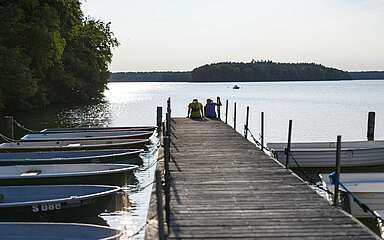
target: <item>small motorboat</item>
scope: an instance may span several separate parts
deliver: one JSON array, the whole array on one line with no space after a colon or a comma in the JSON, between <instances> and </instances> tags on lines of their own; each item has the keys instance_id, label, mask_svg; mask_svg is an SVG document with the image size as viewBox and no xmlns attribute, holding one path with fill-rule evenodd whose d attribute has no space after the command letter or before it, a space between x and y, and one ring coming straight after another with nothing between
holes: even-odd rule
<instances>
[{"instance_id":1,"label":"small motorboat","mask_svg":"<svg viewBox=\"0 0 384 240\"><path fill-rule=\"evenodd\" d=\"M384 174L380 172L372 172L368 173L340 173L340 182L360 201L365 204L370 208L375 211L384 211ZM362 208L357 205L353 198L350 194L346 194L345 190L341 187L339 187L342 195L346 197L340 199L344 199L342 205L345 210L354 216L358 218L372 218L373 216L366 212L364 212ZM332 184L328 174L321 174L320 177L326 186L329 191L334 192L334 185ZM328 195L328 200L332 200L332 196Z\"/></svg>"},{"instance_id":2,"label":"small motorboat","mask_svg":"<svg viewBox=\"0 0 384 240\"><path fill-rule=\"evenodd\" d=\"M121 188L116 186L98 185L37 185L33 186L0 186L0 221L34 221L49 220L56 221L60 219L71 219L89 216L96 216L101 213L107 211L115 210L119 206L115 206L117 195Z\"/></svg>"},{"instance_id":3,"label":"small motorboat","mask_svg":"<svg viewBox=\"0 0 384 240\"><path fill-rule=\"evenodd\" d=\"M137 165L121 164L51 164L49 165L27 165L5 166L0 167L0 185L50 185L73 184L98 184L117 185L122 186L128 184L132 184L135 180L134 172L138 167Z\"/></svg>"},{"instance_id":4,"label":"small motorboat","mask_svg":"<svg viewBox=\"0 0 384 240\"><path fill-rule=\"evenodd\" d=\"M139 156L143 151L142 149L130 149L132 150L124 149L111 149L109 150L93 150L71 151L59 151L37 152L24 152L4 153L0 153L0 166L11 165L15 165L58 164L68 164L91 163L117 163L140 164L141 160Z\"/></svg>"},{"instance_id":5,"label":"small motorboat","mask_svg":"<svg viewBox=\"0 0 384 240\"><path fill-rule=\"evenodd\" d=\"M110 149L144 149L150 141L149 139L111 139L109 140L88 140L48 141L37 141L25 142L23 141L6 143L0 144L0 152L10 152L33 151L62 151L85 150Z\"/></svg>"},{"instance_id":6,"label":"small motorboat","mask_svg":"<svg viewBox=\"0 0 384 240\"><path fill-rule=\"evenodd\" d=\"M110 132L79 132L57 133L40 133L40 132L28 134L21 138L22 141L51 141L74 140L99 140L122 139L147 139L153 135L153 131L112 131Z\"/></svg>"},{"instance_id":7,"label":"small motorboat","mask_svg":"<svg viewBox=\"0 0 384 240\"><path fill-rule=\"evenodd\" d=\"M241 88L237 85L235 85L234 84L233 89L239 89Z\"/></svg>"},{"instance_id":8,"label":"small motorboat","mask_svg":"<svg viewBox=\"0 0 384 240\"><path fill-rule=\"evenodd\" d=\"M292 143L291 146L289 166L294 168L300 166L300 167L321 168L329 168L335 166L336 152L336 142L304 142L302 143ZM346 142L342 142L341 157L341 167L364 167L384 165L384 141L350 141ZM273 156L281 163L285 165L286 157L286 143L268 143L267 145L272 151Z\"/></svg>"},{"instance_id":9,"label":"small motorboat","mask_svg":"<svg viewBox=\"0 0 384 240\"><path fill-rule=\"evenodd\" d=\"M94 225L86 224L64 223L45 223L23 222L0 222L0 239L9 240L29 240L33 239L46 240L57 240L61 239L72 240L118 240L122 236L122 232L118 230L109 227Z\"/></svg>"},{"instance_id":10,"label":"small motorboat","mask_svg":"<svg viewBox=\"0 0 384 240\"><path fill-rule=\"evenodd\" d=\"M125 131L153 131L157 128L154 126L144 126L138 127L140 126L134 127L88 127L68 128L49 128L41 130L40 133L62 133L81 132L104 132Z\"/></svg>"}]
</instances>

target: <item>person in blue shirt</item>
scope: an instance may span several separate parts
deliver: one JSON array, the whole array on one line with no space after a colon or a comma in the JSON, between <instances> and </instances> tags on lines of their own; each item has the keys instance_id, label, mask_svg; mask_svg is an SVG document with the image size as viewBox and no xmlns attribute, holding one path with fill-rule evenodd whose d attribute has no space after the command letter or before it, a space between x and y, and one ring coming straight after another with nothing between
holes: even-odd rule
<instances>
[{"instance_id":1,"label":"person in blue shirt","mask_svg":"<svg viewBox=\"0 0 384 240\"><path fill-rule=\"evenodd\" d=\"M218 106L218 104L213 102L211 99L207 99L207 101L205 107L205 116L208 118L217 118L216 111L216 106Z\"/></svg>"}]
</instances>

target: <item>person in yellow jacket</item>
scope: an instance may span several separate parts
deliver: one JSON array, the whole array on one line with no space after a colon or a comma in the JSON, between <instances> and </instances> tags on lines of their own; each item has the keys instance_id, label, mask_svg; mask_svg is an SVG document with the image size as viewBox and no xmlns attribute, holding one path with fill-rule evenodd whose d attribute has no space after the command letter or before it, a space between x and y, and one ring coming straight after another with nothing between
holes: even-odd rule
<instances>
[{"instance_id":1,"label":"person in yellow jacket","mask_svg":"<svg viewBox=\"0 0 384 240\"><path fill-rule=\"evenodd\" d=\"M188 106L188 111L187 118L202 118L204 117L203 106L197 99L193 99L193 100Z\"/></svg>"}]
</instances>

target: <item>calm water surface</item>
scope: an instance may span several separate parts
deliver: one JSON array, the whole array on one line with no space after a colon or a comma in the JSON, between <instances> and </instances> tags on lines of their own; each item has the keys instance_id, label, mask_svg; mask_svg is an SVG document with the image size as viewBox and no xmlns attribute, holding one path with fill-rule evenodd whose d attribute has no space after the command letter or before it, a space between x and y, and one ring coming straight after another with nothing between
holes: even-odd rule
<instances>
[{"instance_id":1,"label":"calm water surface","mask_svg":"<svg viewBox=\"0 0 384 240\"><path fill-rule=\"evenodd\" d=\"M208 98L216 99L219 95L224 103L227 98L230 102L228 120L232 126L233 120L233 102L237 101L238 111L238 131L242 132L244 122L246 106L250 106L250 128L255 134L259 134L260 112L265 111L265 133L267 142L275 142L286 141L288 119L293 119L293 141L335 141L337 135L342 135L343 140L366 140L367 112L376 111L376 139L384 139L384 81L370 81L311 82L310 82L268 83L241 83L239 91L232 89L235 83L110 83L105 94L106 102L98 105L69 109L57 109L25 114L16 116L24 125L34 129L56 126L116 126L139 125L154 125L156 117L156 106L164 106L168 97L172 98L172 116L177 117L186 117L187 105L194 97L204 102ZM154 167L147 169L156 159L156 147L144 157L145 164L136 176L138 180L138 184L125 188L132 205L128 210L103 216L109 225L126 230L126 238L136 233L144 226L151 187L139 190L153 180ZM143 239L143 232L139 232L133 239Z\"/></svg>"}]
</instances>

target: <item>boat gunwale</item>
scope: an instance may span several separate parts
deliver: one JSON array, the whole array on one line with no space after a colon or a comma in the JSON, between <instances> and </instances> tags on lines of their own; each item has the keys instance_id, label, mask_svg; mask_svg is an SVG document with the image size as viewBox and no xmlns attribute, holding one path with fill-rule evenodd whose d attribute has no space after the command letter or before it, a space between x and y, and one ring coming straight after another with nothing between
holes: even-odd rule
<instances>
[{"instance_id":1,"label":"boat gunwale","mask_svg":"<svg viewBox=\"0 0 384 240\"><path fill-rule=\"evenodd\" d=\"M97 175L103 175L119 173L138 170L139 166L130 164L95 164L90 163L88 164L55 164L58 165L80 165L84 166L85 165L110 165L114 166L118 165L119 166L121 165L121 168L101 170L90 171L84 172L73 172L59 173L55 173L47 174L43 173L36 175L1 175L0 173L0 181L5 180L16 180L35 179L46 178L69 177L77 177ZM15 165L11 166L0 166L0 170L2 168L9 168L17 166L30 166L28 165ZM51 166L48 164L46 165L31 165L30 164L31 168L37 167L36 168L43 166Z\"/></svg>"},{"instance_id":2,"label":"boat gunwale","mask_svg":"<svg viewBox=\"0 0 384 240\"><path fill-rule=\"evenodd\" d=\"M124 149L125 152L114 153L110 154L98 155L88 156L78 157L60 158L56 157L56 158L36 159L0 159L0 164L3 162L34 162L39 161L37 162L52 161L68 161L81 160L98 159L102 159L114 157L119 157L131 155L138 155L144 152L144 150L142 149ZM23 152L23 154L29 153L27 152ZM92 151L98 151L96 150L89 150ZM35 153L40 153L38 152L32 152ZM51 152L46 152L49 153L53 153ZM113 150L117 150L119 149L115 149Z\"/></svg>"},{"instance_id":3,"label":"boat gunwale","mask_svg":"<svg viewBox=\"0 0 384 240\"><path fill-rule=\"evenodd\" d=\"M108 240L115 239L122 236L124 234L121 230L107 226L93 224L79 223L71 223L51 222L0 222L0 226L3 225L30 225L28 226L35 225L41 227L39 226L49 225L54 226L52 225L61 226L66 226L83 227L99 229L103 229L113 231L117 232L116 233L115 235L104 238L98 239L99 240Z\"/></svg>"},{"instance_id":4,"label":"boat gunwale","mask_svg":"<svg viewBox=\"0 0 384 240\"><path fill-rule=\"evenodd\" d=\"M93 198L102 197L114 194L122 190L122 188L118 186L104 185L42 185L20 186L14 186L8 185L10 186L0 186L0 194L2 188L12 187L21 188L25 187L32 188L46 187L51 188L60 187L58 188L67 187L88 187L95 188L99 187L105 188L109 188L109 190L105 190L101 192L98 192L85 195L77 196L73 196L61 198L41 200L31 201L16 202L12 202L6 203L0 202L0 208L15 207L20 207L33 205L38 204L50 203L61 202L65 202L71 204L78 201L91 199Z\"/></svg>"},{"instance_id":5,"label":"boat gunwale","mask_svg":"<svg viewBox=\"0 0 384 240\"><path fill-rule=\"evenodd\" d=\"M109 143L99 144L92 144L86 145L86 143L83 145L75 145L71 146L67 145L59 145L59 144L48 146L41 145L31 146L20 146L20 145L4 147L3 146L9 143L4 143L0 144L0 150L5 150L26 149L59 149L72 148L77 149L93 147L96 148L100 147L100 148L116 146L116 147L121 146L129 145L142 144L146 144L150 142L150 140L148 139L134 139L136 140L131 142L129 141L116 143L112 143L108 144ZM39 141L21 141L17 143L37 143L41 141ZM45 141L48 142L53 142L51 141ZM74 143L72 144L76 144L78 143Z\"/></svg>"},{"instance_id":6,"label":"boat gunwale","mask_svg":"<svg viewBox=\"0 0 384 240\"><path fill-rule=\"evenodd\" d=\"M147 139L149 138L153 135L153 131L144 131L147 133L143 133L124 135L117 135L98 137L100 136L94 137L88 137L68 138L59 138L61 137L55 138L45 138L25 139L25 138L28 134L21 138L19 141L24 142L30 142L49 141L65 141L88 140L99 140L118 139L128 139L138 137L143 137L148 135L149 136L145 138Z\"/></svg>"}]
</instances>

